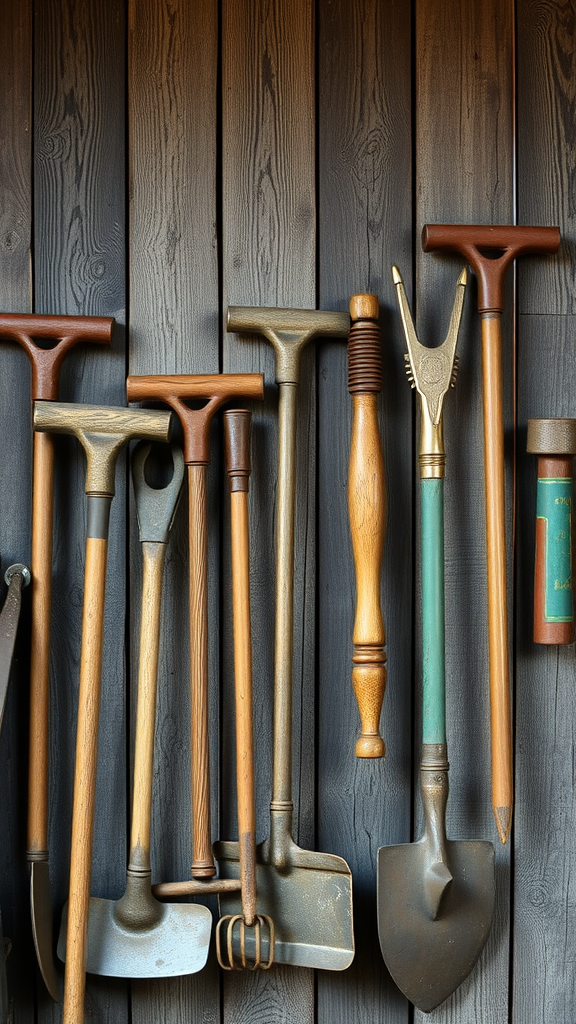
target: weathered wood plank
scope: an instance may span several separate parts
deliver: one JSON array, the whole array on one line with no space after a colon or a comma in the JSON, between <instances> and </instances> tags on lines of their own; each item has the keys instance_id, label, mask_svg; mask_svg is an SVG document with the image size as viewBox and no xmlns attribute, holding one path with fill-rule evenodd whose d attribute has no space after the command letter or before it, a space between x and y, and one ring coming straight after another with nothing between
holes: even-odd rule
<instances>
[{"instance_id":1,"label":"weathered wood plank","mask_svg":"<svg viewBox=\"0 0 576 1024\"><path fill-rule=\"evenodd\" d=\"M315 308L314 82L313 5L307 0L250 3L224 2L222 27L223 165L223 309L232 304ZM272 349L263 339L230 336L224 340L224 370L259 370L265 373L266 400L253 425L253 483L251 491L252 611L256 753L257 839L268 836L272 768L271 745L275 562L273 533L277 464L277 393ZM314 649L315 389L313 345L304 355L298 404L296 541L295 574L293 781L295 839L306 849L314 843ZM242 1020L312 1021L314 1013L312 971L277 966L267 977L224 977L224 1020L231 1022ZM233 758L232 675L228 654L224 701L223 779L227 781L221 836L234 838Z\"/></svg>"},{"instance_id":2,"label":"weathered wood plank","mask_svg":"<svg viewBox=\"0 0 576 1024\"><path fill-rule=\"evenodd\" d=\"M219 372L218 282L216 236L217 57L218 53L217 3L192 4L175 2L130 4L129 67L130 183L130 374ZM188 494L185 486L167 554L163 596L151 857L154 881L189 879L191 875L190 713L188 635ZM213 950L206 968L196 975L180 979L132 983L132 1018L135 1024L162 1019L167 1022L185 1019L220 1020L220 990ZM219 566L218 453L213 430L211 464L208 470L210 743L213 835L218 831L218 592ZM134 514L131 520L132 541L131 662L132 706L135 710L141 582L140 555Z\"/></svg>"},{"instance_id":3,"label":"weathered wood plank","mask_svg":"<svg viewBox=\"0 0 576 1024\"><path fill-rule=\"evenodd\" d=\"M445 501L447 718L451 792L447 814L447 831L450 838L491 839L496 846L497 903L488 945L471 975L446 1003L430 1016L436 1021L503 1021L508 1011L509 848L502 848L494 826L491 802L483 460L480 337L475 282L469 290L459 344L460 372L455 391L447 397L445 415L446 474ZM512 223L514 211L512 185L512 88L513 4L451 2L439 5L419 0L416 10L416 298L417 328L422 343L439 344L445 336L462 259L456 256L422 254L418 235L424 223ZM511 316L503 323L504 409L506 437L513 426ZM511 514L507 515L509 612L512 611ZM512 449L507 443L507 510L512 509ZM420 679L421 640L417 641L417 675ZM505 303L511 312L510 281ZM416 1010L415 1021L425 1017Z\"/></svg>"},{"instance_id":4,"label":"weathered wood plank","mask_svg":"<svg viewBox=\"0 0 576 1024\"><path fill-rule=\"evenodd\" d=\"M31 111L32 15L29 3L8 2L0 8L0 98L0 298L0 310L8 312L29 312L31 300L30 250L31 230ZM29 966L35 957L31 940L27 866L24 852L26 825L26 758L27 746L29 601L24 594L19 635L0 741L0 772L4 781L0 791L0 819L3 823L0 851L0 904L4 937L11 939L12 947L7 965L9 992L15 1024L27 1024L34 1019L33 992L29 983ZM11 563L30 559L31 445L30 422L30 377L25 354L15 346L2 344L0 354L2 373L2 399L0 403L0 429L3 437L2 476L2 510L0 524L1 575Z\"/></svg>"},{"instance_id":5,"label":"weathered wood plank","mask_svg":"<svg viewBox=\"0 0 576 1024\"><path fill-rule=\"evenodd\" d=\"M124 405L124 53L124 9L120 0L97 6L57 0L36 4L34 89L35 103L34 195L35 234L35 310L45 312L114 315L118 322L111 351L90 352L88 346L74 352L65 363L61 377L60 399ZM70 850L71 786L74 757L85 539L84 457L76 441L62 438L56 444L55 513L52 644L54 681L51 723L50 848L51 879L57 919L66 896ZM126 825L124 676L125 542L124 460L120 461L117 476L117 492L112 509L108 563L101 723L92 884L93 894L114 897L123 891ZM128 1012L126 984L89 977L85 1004L97 1019L123 1021ZM60 1020L61 1008L51 1004L42 987L39 992L38 1020Z\"/></svg>"},{"instance_id":6,"label":"weathered wood plank","mask_svg":"<svg viewBox=\"0 0 576 1024\"><path fill-rule=\"evenodd\" d=\"M318 975L318 1021L408 1021L408 1005L390 979L381 956L377 930L376 869L378 847L410 839L412 627L412 405L409 388L403 384L403 343L390 270L393 261L404 267L409 281L412 269L410 120L411 116L410 10L403 4L380 5L368 0L357 4L339 2L321 7L319 21L319 257L320 307L347 310L350 295L365 290L379 295L383 333L384 391L380 408L388 507L382 591L388 658L388 683L380 726L388 749L385 760L357 760L354 752L360 721L351 683L352 632L355 612L355 587L347 504L347 484L352 403L347 388L346 343L324 344L319 361L319 464L318 572L319 620L318 847L345 857L353 871L356 955L352 967L341 975L323 972Z\"/></svg>"}]
</instances>

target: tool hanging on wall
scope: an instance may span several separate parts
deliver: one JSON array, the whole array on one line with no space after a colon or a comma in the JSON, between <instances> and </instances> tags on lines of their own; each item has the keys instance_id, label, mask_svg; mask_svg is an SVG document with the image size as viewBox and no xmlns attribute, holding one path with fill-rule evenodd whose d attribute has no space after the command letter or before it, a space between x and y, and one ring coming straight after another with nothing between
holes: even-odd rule
<instances>
[{"instance_id":1,"label":"tool hanging on wall","mask_svg":"<svg viewBox=\"0 0 576 1024\"><path fill-rule=\"evenodd\" d=\"M171 481L163 487L152 487L147 483L145 474L148 460L153 463L150 444L137 445L132 457L132 474L143 561L143 572L134 763L134 785L130 852L125 893L119 901L90 897L86 960L86 972L115 977L142 978L163 977L192 974L204 968L208 955L213 917L207 907L197 904L160 904L151 893L150 839L156 704L163 571L168 540L184 477L184 464L181 450L175 445L171 446L173 472Z\"/></svg>"},{"instance_id":2,"label":"tool hanging on wall","mask_svg":"<svg viewBox=\"0 0 576 1024\"><path fill-rule=\"evenodd\" d=\"M49 676L53 516L53 440L50 434L35 433L33 444L32 527L31 573L34 581L31 604L30 700L27 857L30 868L30 897L33 935L39 967L47 989L54 1000L60 1000L60 982L53 955L53 918L48 859L48 766L50 682ZM60 368L68 352L79 343L111 345L113 319L102 317L56 316L32 314L0 314L0 339L18 343L25 349L31 364L31 400L58 400Z\"/></svg>"},{"instance_id":3,"label":"tool hanging on wall","mask_svg":"<svg viewBox=\"0 0 576 1024\"><path fill-rule=\"evenodd\" d=\"M309 342L315 338L346 337L349 329L348 314L311 310L230 306L228 310L227 329L231 331L263 335L276 353L276 381L279 386L278 486L277 491L275 663L274 678L273 782L270 809L270 837L256 849L256 880L260 910L275 922L275 958L277 962L306 967L342 970L349 966L354 956L354 942L352 926L352 880L348 864L340 857L301 849L292 840L292 725L294 564L294 518L296 479L296 415L301 353ZM220 898L221 912L233 915L243 912L236 895ZM226 851L226 869L238 876L240 864L233 861L234 849Z\"/></svg>"},{"instance_id":4,"label":"tool hanging on wall","mask_svg":"<svg viewBox=\"0 0 576 1024\"><path fill-rule=\"evenodd\" d=\"M31 582L31 574L29 568L22 563L15 563L7 569L4 578L9 590L0 616L0 732L1 732L17 630L21 606L21 590ZM8 1024L10 1007L6 973L6 960L11 945L3 937L2 920L0 913L0 1024Z\"/></svg>"},{"instance_id":5,"label":"tool hanging on wall","mask_svg":"<svg viewBox=\"0 0 576 1024\"><path fill-rule=\"evenodd\" d=\"M490 929L495 902L494 848L490 842L449 841L446 837L445 816L448 793L448 764L445 717L444 552L443 488L446 456L444 451L442 413L444 397L455 378L455 353L466 279L466 269L460 276L447 338L441 346L429 350L418 342L399 270L393 266L393 279L396 287L408 349L407 370L421 400L421 428L419 458L421 486L422 638L422 693L423 735L420 780L424 819L424 835L417 843L379 848L377 876L378 926L382 955L395 982L410 1001L427 1013L449 996L469 974L482 951Z\"/></svg>"},{"instance_id":6,"label":"tool hanging on wall","mask_svg":"<svg viewBox=\"0 0 576 1024\"><path fill-rule=\"evenodd\" d=\"M189 524L189 576L191 735L191 780L193 857L191 868L191 877L202 881L200 887L191 882L161 884L153 890L155 895L167 896L220 891L219 882L210 884L209 880L217 873L213 857L210 818L210 774L208 732L208 675L207 520L206 469L209 462L209 441L210 425L215 412L226 402L234 398L263 399L263 376L259 374L223 374L218 375L129 376L127 380L127 401L161 401L167 403L180 418L184 435L184 460L188 469ZM189 408L187 401L204 402L202 408Z\"/></svg>"},{"instance_id":7,"label":"tool hanging on wall","mask_svg":"<svg viewBox=\"0 0 576 1024\"><path fill-rule=\"evenodd\" d=\"M238 862L241 885L241 914L221 916L216 929L216 951L219 964L224 970L269 969L274 961L275 931L273 919L257 911L255 823L251 624L250 611L248 493L250 473L250 437L251 413L247 410L229 410L224 415L224 440L231 506L231 535L236 731L236 752L238 831L238 843L216 842L214 850L222 878L229 875L226 859L232 850L232 861ZM247 935L253 940L253 955L248 957L246 943ZM267 953L262 956L263 940Z\"/></svg>"},{"instance_id":8,"label":"tool hanging on wall","mask_svg":"<svg viewBox=\"0 0 576 1024\"><path fill-rule=\"evenodd\" d=\"M61 929L66 933L59 943L64 943L66 962L62 1024L83 1024L84 1012L86 941L89 904L101 681L106 570L110 509L114 492L114 475L118 454L127 442L136 438L161 441L169 440L171 415L166 412L38 401L34 407L34 426L36 430L76 435L86 454L87 528L77 733L73 801L69 898L63 914Z\"/></svg>"},{"instance_id":9,"label":"tool hanging on wall","mask_svg":"<svg viewBox=\"0 0 576 1024\"><path fill-rule=\"evenodd\" d=\"M427 225L423 227L422 244L424 251L457 251L469 262L478 277L478 308L481 316L483 367L484 447L488 604L489 660L492 756L492 800L494 816L501 842L507 842L511 826L513 805L513 769L506 570L504 444L502 388L501 318L503 310L503 282L507 267L518 257L527 253L555 253L561 240L557 227Z\"/></svg>"},{"instance_id":10,"label":"tool hanging on wall","mask_svg":"<svg viewBox=\"0 0 576 1024\"><path fill-rule=\"evenodd\" d=\"M356 744L356 756L364 758L385 756L385 744L379 733L379 723L386 682L385 634L380 599L380 583L385 531L386 502L384 470L377 409L378 395L382 388L381 336L378 323L379 305L376 295L360 294L352 297L350 304L351 325L348 344L348 388L352 396L353 415L348 484L348 507L355 566L357 599L353 639L354 646L352 679L360 714L362 729Z\"/></svg>"},{"instance_id":11,"label":"tool hanging on wall","mask_svg":"<svg viewBox=\"0 0 576 1024\"><path fill-rule=\"evenodd\" d=\"M576 419L562 418L528 419L527 452L538 455L534 597L534 642L542 644L571 644L575 638L572 579L572 532L571 527L573 459L576 454Z\"/></svg>"}]
</instances>

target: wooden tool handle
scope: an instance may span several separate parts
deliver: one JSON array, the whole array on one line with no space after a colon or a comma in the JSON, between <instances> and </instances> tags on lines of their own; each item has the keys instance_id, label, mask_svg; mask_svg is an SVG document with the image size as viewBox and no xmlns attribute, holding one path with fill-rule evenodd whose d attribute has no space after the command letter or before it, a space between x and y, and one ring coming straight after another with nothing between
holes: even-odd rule
<instances>
[{"instance_id":1,"label":"wooden tool handle","mask_svg":"<svg viewBox=\"0 0 576 1024\"><path fill-rule=\"evenodd\" d=\"M188 470L189 500L189 561L190 677L191 709L191 796L192 802L193 856L190 874L195 878L209 878L216 874L211 845L210 777L208 715L207 540L207 512L205 466L189 465Z\"/></svg>"},{"instance_id":2,"label":"wooden tool handle","mask_svg":"<svg viewBox=\"0 0 576 1024\"><path fill-rule=\"evenodd\" d=\"M25 349L32 365L32 378L31 395L33 401L37 399L54 400L58 399L59 374L61 365L66 355L72 347L81 342L87 342L104 345L111 343L114 319L106 317L55 316L32 314L4 314L0 315L0 338L17 342ZM36 344L40 341L55 343L49 346Z\"/></svg>"},{"instance_id":3,"label":"wooden tool handle","mask_svg":"<svg viewBox=\"0 0 576 1024\"><path fill-rule=\"evenodd\" d=\"M254 779L254 754L252 692L252 671L249 570L249 538L247 497L250 471L250 433L251 413L246 410L234 410L224 414L224 428L226 464L231 495L231 535L236 723L237 794L240 873L242 885L242 908L245 924L252 926L256 913L256 873Z\"/></svg>"},{"instance_id":4,"label":"wooden tool handle","mask_svg":"<svg viewBox=\"0 0 576 1024\"><path fill-rule=\"evenodd\" d=\"M101 678L107 543L105 539L88 537L86 543L86 558L79 696L73 807L65 973L63 1024L82 1024L84 1017L86 942L89 906L94 813Z\"/></svg>"},{"instance_id":5,"label":"wooden tool handle","mask_svg":"<svg viewBox=\"0 0 576 1024\"><path fill-rule=\"evenodd\" d=\"M424 225L422 236L423 251L452 250L461 253L473 268L478 278L478 307L480 312L503 312L503 280L508 265L519 256L528 253L556 253L560 243L560 233L557 227L466 225Z\"/></svg>"},{"instance_id":6,"label":"wooden tool handle","mask_svg":"<svg viewBox=\"0 0 576 1024\"><path fill-rule=\"evenodd\" d=\"M445 707L445 606L444 583L444 478L423 478L420 483L421 493L422 638L423 647L422 734L422 744L446 744Z\"/></svg>"},{"instance_id":7,"label":"wooden tool handle","mask_svg":"<svg viewBox=\"0 0 576 1024\"><path fill-rule=\"evenodd\" d=\"M48 824L49 701L50 631L53 518L53 471L54 451L52 435L35 432L34 437L32 511L32 544L31 567L33 583L31 601L30 702L27 860L47 860Z\"/></svg>"},{"instance_id":8,"label":"wooden tool handle","mask_svg":"<svg viewBox=\"0 0 576 1024\"><path fill-rule=\"evenodd\" d=\"M186 464L207 465L209 460L209 441L210 423L215 412L227 401L233 398L263 399L263 374L220 374L216 375L182 375L128 376L126 385L128 401L164 401L179 415L184 435L184 459ZM200 408L191 408L185 403L190 400L202 400L207 403Z\"/></svg>"},{"instance_id":9,"label":"wooden tool handle","mask_svg":"<svg viewBox=\"0 0 576 1024\"><path fill-rule=\"evenodd\" d=\"M385 529L386 501L383 462L377 412L377 395L382 385L381 342L378 324L378 302L375 296L359 295L353 297L350 304L352 322L348 348L349 370L349 389L352 395L353 416L348 485L349 515L356 574L357 600L353 640L354 646L352 679L360 714L362 731L356 745L356 757L380 757L385 755L385 745L379 733L379 722L386 681L385 635L380 600L380 581Z\"/></svg>"}]
</instances>

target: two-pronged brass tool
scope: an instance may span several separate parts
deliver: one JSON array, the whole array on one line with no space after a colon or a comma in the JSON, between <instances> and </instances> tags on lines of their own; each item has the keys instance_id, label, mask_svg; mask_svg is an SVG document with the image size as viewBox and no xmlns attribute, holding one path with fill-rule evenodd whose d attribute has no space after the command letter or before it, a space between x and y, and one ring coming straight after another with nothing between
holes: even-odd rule
<instances>
[{"instance_id":1,"label":"two-pronged brass tool","mask_svg":"<svg viewBox=\"0 0 576 1024\"><path fill-rule=\"evenodd\" d=\"M444 396L455 379L455 352L466 283L466 269L460 275L447 338L440 347L429 349L418 342L399 270L392 268L408 349L407 372L421 399L421 425L419 459L421 483L421 529L423 669L422 696L423 739L420 778L424 818L424 835L417 843L379 848L377 877L379 938L383 957L396 984L413 1003L427 1013L449 996L470 973L486 942L492 919L495 899L494 850L490 842L449 841L446 837L445 816L448 793L448 769L445 717L444 558L443 488L446 457L444 448L442 416Z\"/></svg>"}]
</instances>

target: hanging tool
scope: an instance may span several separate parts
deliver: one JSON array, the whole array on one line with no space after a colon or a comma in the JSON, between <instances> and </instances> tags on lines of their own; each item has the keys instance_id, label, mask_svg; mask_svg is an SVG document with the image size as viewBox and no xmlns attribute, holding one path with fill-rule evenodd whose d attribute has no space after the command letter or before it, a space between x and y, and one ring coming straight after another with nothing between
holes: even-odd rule
<instances>
[{"instance_id":1,"label":"hanging tool","mask_svg":"<svg viewBox=\"0 0 576 1024\"><path fill-rule=\"evenodd\" d=\"M466 270L460 275L447 338L441 346L429 350L417 341L400 273L396 267L392 269L408 348L407 371L421 398L421 430L420 439L423 681L422 685L423 737L420 780L424 819L424 835L417 843L381 848L378 852L377 885L379 939L383 957L394 981L411 1002L427 1013L449 996L470 973L486 942L492 920L495 898L494 849L490 842L451 841L446 839L445 816L448 793L448 764L445 719L444 542L443 490L446 455L444 449L442 415L444 397L455 378L455 353L466 280Z\"/></svg>"},{"instance_id":2,"label":"hanging tool","mask_svg":"<svg viewBox=\"0 0 576 1024\"><path fill-rule=\"evenodd\" d=\"M208 733L208 682L207 527L206 468L209 462L209 439L210 425L215 412L226 402L235 397L263 399L263 376L258 374L221 375L129 376L127 380L128 401L164 401L175 411L181 421L184 435L184 461L188 468L189 520L189 578L191 733L191 777L193 848L192 879L208 880L216 874L212 850L210 816L210 775ZM155 896L197 893L200 888L188 882L168 883L170 892L154 889ZM205 402L201 408L189 408L186 401ZM207 880L201 888L203 892L219 891L218 886L208 889Z\"/></svg>"},{"instance_id":3,"label":"hanging tool","mask_svg":"<svg viewBox=\"0 0 576 1024\"><path fill-rule=\"evenodd\" d=\"M381 336L378 323L379 305L376 295L360 294L352 297L350 304L351 325L348 346L348 387L352 397L353 415L348 484L348 506L356 575L357 601L353 640L354 646L352 679L361 718L362 730L356 745L356 756L364 758L385 756L385 744L379 733L379 723L386 682L385 634L380 599L380 582L385 530L386 503L384 470L377 409L378 395L382 388Z\"/></svg>"},{"instance_id":4,"label":"hanging tool","mask_svg":"<svg viewBox=\"0 0 576 1024\"><path fill-rule=\"evenodd\" d=\"M114 479L117 456L126 443L134 438L168 441L171 415L162 411L140 410L38 401L34 407L34 426L36 430L75 435L84 448L87 459L86 491L87 497L87 529L77 734L74 785L69 900L63 916L62 927L66 929L66 965L64 991L63 1024L82 1024L84 1017L86 939L89 903L100 699L106 569L110 509L114 491Z\"/></svg>"},{"instance_id":5,"label":"hanging tool","mask_svg":"<svg viewBox=\"0 0 576 1024\"><path fill-rule=\"evenodd\" d=\"M182 451L175 444L171 447L173 470L172 480L163 488L152 487L146 482L145 469L151 450L151 444L142 444L136 448L132 458L132 473L143 556L143 573L137 709L134 763L134 782L131 845L125 893L119 901L90 897L86 955L86 972L115 977L148 978L192 974L202 969L206 963L211 935L212 917L208 907L191 904L161 904L152 897L151 886L150 844L154 743L162 584L164 565L169 533L177 506L184 474Z\"/></svg>"},{"instance_id":6,"label":"hanging tool","mask_svg":"<svg viewBox=\"0 0 576 1024\"><path fill-rule=\"evenodd\" d=\"M32 538L31 570L34 583L31 600L30 707L27 858L30 866L30 897L33 935L39 967L47 989L55 1002L60 1000L60 982L53 955L53 919L48 860L48 770L50 682L49 676L53 516L53 438L48 434L35 433L33 445ZM31 400L58 400L60 368L67 354L77 343L111 344L113 319L104 317L61 316L2 313L0 317L0 340L16 342L25 349L31 364Z\"/></svg>"},{"instance_id":7,"label":"hanging tool","mask_svg":"<svg viewBox=\"0 0 576 1024\"><path fill-rule=\"evenodd\" d=\"M504 439L502 394L501 317L503 310L503 282L506 269L514 259L527 253L555 253L561 240L557 227L426 225L423 230L422 243L424 251L457 251L469 262L478 277L478 306L481 317L483 365L484 439L488 605L489 660L492 756L492 799L494 816L501 842L507 842L511 826L513 803L513 768L506 573Z\"/></svg>"},{"instance_id":8,"label":"hanging tool","mask_svg":"<svg viewBox=\"0 0 576 1024\"><path fill-rule=\"evenodd\" d=\"M31 582L31 573L27 566L21 563L15 563L7 569L4 578L9 590L0 617L0 733L2 726L13 654L21 606L21 590ZM10 1008L6 972L6 960L10 946L3 938L2 920L0 914L0 1024L8 1024Z\"/></svg>"},{"instance_id":9,"label":"hanging tool","mask_svg":"<svg viewBox=\"0 0 576 1024\"><path fill-rule=\"evenodd\" d=\"M228 307L227 330L262 334L276 352L276 380L279 386L279 414L274 698L273 789L270 807L270 838L257 848L256 881L260 909L275 922L275 958L277 962L306 967L342 970L349 966L354 956L354 942L352 925L352 880L348 864L340 857L301 849L292 840L292 737L294 526L297 398L301 352L313 338L346 337L349 329L348 314L311 310L240 307ZM241 914L238 897L220 898L221 913ZM238 877L239 865L232 860L233 849L225 851L227 871Z\"/></svg>"},{"instance_id":10,"label":"hanging tool","mask_svg":"<svg viewBox=\"0 0 576 1024\"><path fill-rule=\"evenodd\" d=\"M239 863L242 913L221 917L216 928L216 951L219 964L224 970L269 969L274 961L275 932L273 919L257 912L254 780L254 758L249 563L248 497L250 471L250 438L251 412L242 409L226 411L223 418L226 462L231 504L232 593L233 599L236 726L236 756L238 823L238 843L215 843L214 850L222 876L229 874L224 861L233 847L233 861ZM246 945L247 934L253 939L254 955L248 959ZM263 936L267 952L266 958L261 957ZM235 933L240 952L235 954Z\"/></svg>"},{"instance_id":11,"label":"hanging tool","mask_svg":"<svg viewBox=\"0 0 576 1024\"><path fill-rule=\"evenodd\" d=\"M528 419L527 452L538 455L534 603L534 642L542 644L571 644L575 638L572 579L572 532L571 527L573 458L576 454L576 419L562 418Z\"/></svg>"}]
</instances>

